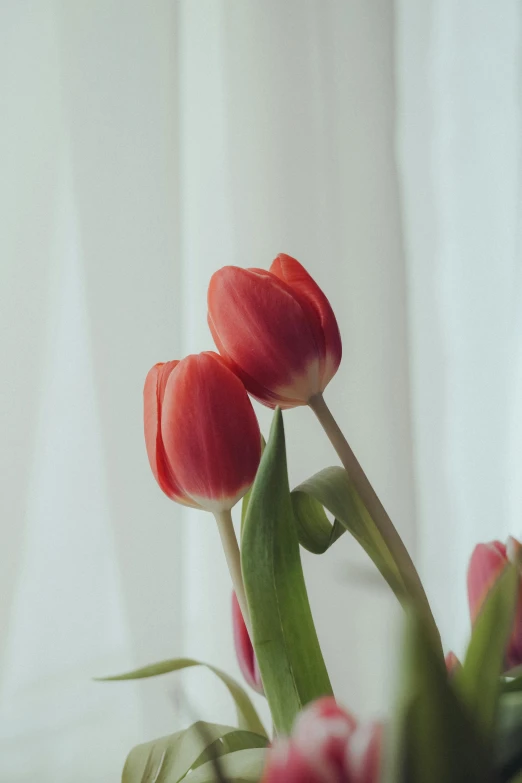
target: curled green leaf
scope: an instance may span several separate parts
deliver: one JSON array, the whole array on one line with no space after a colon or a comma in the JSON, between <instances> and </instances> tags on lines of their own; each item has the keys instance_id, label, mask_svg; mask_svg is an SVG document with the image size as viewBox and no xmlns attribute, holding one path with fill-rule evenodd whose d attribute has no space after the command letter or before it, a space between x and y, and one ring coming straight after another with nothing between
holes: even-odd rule
<instances>
[{"instance_id":1,"label":"curled green leaf","mask_svg":"<svg viewBox=\"0 0 522 783\"><path fill-rule=\"evenodd\" d=\"M220 669L190 658L179 658L166 660L119 675L100 678L96 679L103 682L133 680L147 678L170 673L197 666L202 666L208 669L220 679L227 688L234 701L238 717L238 727L264 736L268 736L249 697L242 687L231 677Z\"/></svg>"}]
</instances>

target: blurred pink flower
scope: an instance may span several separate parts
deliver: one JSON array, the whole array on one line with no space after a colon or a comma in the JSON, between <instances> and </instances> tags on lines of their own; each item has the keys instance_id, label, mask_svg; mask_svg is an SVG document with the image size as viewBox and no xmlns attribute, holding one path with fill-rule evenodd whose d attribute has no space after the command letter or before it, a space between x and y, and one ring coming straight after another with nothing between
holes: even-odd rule
<instances>
[{"instance_id":1,"label":"blurred pink flower","mask_svg":"<svg viewBox=\"0 0 522 783\"><path fill-rule=\"evenodd\" d=\"M297 718L291 738L280 738L275 741L269 752L262 783L377 783L379 775L383 725L376 723L359 726L352 715L338 706L333 697L325 697L307 706Z\"/></svg>"},{"instance_id":2,"label":"blurred pink flower","mask_svg":"<svg viewBox=\"0 0 522 783\"><path fill-rule=\"evenodd\" d=\"M520 565L521 545L516 539L509 537L505 545L498 541L477 544L472 554L468 570L467 581L469 605L472 623L476 621L489 592L500 576L509 562ZM519 593L512 633L506 651L505 667L507 671L522 663L522 583L519 579Z\"/></svg>"}]
</instances>

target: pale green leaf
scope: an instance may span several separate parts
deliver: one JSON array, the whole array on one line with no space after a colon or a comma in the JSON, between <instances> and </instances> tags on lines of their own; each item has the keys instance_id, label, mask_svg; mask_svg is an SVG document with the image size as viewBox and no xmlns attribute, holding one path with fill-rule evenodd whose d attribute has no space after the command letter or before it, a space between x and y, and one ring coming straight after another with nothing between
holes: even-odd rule
<instances>
[{"instance_id":1,"label":"pale green leaf","mask_svg":"<svg viewBox=\"0 0 522 783\"><path fill-rule=\"evenodd\" d=\"M177 733L149 742L139 745L131 750L126 760L122 775L122 783L155 783L166 761L176 749L180 738L184 732Z\"/></svg>"},{"instance_id":2,"label":"pale green leaf","mask_svg":"<svg viewBox=\"0 0 522 783\"><path fill-rule=\"evenodd\" d=\"M205 749L192 765L192 770L204 763L236 751L255 748L266 748L269 740L265 737L251 732L235 729L217 738L209 745Z\"/></svg>"},{"instance_id":3,"label":"pale green leaf","mask_svg":"<svg viewBox=\"0 0 522 783\"><path fill-rule=\"evenodd\" d=\"M215 667L190 658L179 658L162 661L124 674L101 678L97 678L101 681L119 681L141 679L165 674L197 666L205 667L218 677L227 688L235 703L238 717L239 728L266 736L266 732L249 697L245 691L232 677Z\"/></svg>"},{"instance_id":4,"label":"pale green leaf","mask_svg":"<svg viewBox=\"0 0 522 783\"><path fill-rule=\"evenodd\" d=\"M227 783L259 783L266 760L266 750L259 748L236 751L220 758L220 766ZM207 762L190 773L183 783L217 783L218 779L216 775L215 766L212 762Z\"/></svg>"},{"instance_id":5,"label":"pale green leaf","mask_svg":"<svg viewBox=\"0 0 522 783\"><path fill-rule=\"evenodd\" d=\"M292 493L293 506L296 517L301 544L311 552L322 553L339 538L343 530L349 531L370 557L401 602L405 599L407 592L400 570L393 557L386 542L360 498L344 468L334 466L322 470L295 488ZM329 511L335 518L333 525L329 522L323 507Z\"/></svg>"},{"instance_id":6,"label":"pale green leaf","mask_svg":"<svg viewBox=\"0 0 522 783\"><path fill-rule=\"evenodd\" d=\"M133 749L127 758L121 783L179 783L188 773L203 765L221 758L228 754L243 750L265 748L268 742L267 738L251 732L242 731L228 726L198 722L181 732L140 745Z\"/></svg>"}]
</instances>

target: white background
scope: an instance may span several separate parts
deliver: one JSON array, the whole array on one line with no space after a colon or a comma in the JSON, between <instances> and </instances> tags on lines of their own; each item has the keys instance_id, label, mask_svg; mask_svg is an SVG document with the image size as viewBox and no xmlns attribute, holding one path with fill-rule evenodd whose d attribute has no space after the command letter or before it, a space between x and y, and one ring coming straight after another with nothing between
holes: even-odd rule
<instances>
[{"instance_id":1,"label":"white background","mask_svg":"<svg viewBox=\"0 0 522 783\"><path fill-rule=\"evenodd\" d=\"M522 533L522 363L520 219L521 75L521 9L516 0L284 0L54 0L4 0L0 4L0 333L2 362L0 480L0 781L10 783L116 780L130 746L176 729L194 716L233 721L233 710L221 686L199 671L139 684L98 684L90 678L169 657L192 654L237 674L231 639L229 579L211 517L174 506L158 489L148 469L142 434L142 384L151 364L213 347L206 323L206 288L211 272L223 264L266 267L281 250L301 259L329 296L342 328L345 358L326 398L419 564L446 644L460 652L469 631L465 595L465 565L475 541ZM313 611L337 695L359 715L374 715L387 709L395 664L398 610L361 552L346 536L325 557L304 556ZM292 484L337 459L309 411L285 413ZM266 435L270 412L258 411Z\"/></svg>"}]
</instances>

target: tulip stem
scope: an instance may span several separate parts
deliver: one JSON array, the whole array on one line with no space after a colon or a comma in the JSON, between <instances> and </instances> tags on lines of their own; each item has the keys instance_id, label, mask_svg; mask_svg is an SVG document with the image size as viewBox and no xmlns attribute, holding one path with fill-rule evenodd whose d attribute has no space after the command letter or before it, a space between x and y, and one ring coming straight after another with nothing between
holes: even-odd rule
<instances>
[{"instance_id":1,"label":"tulip stem","mask_svg":"<svg viewBox=\"0 0 522 783\"><path fill-rule=\"evenodd\" d=\"M240 607L242 612L244 621L250 636L252 638L251 626L249 610L245 592L241 568L240 555L240 551L236 535L230 510L227 510L214 513L221 539L234 590Z\"/></svg>"},{"instance_id":2,"label":"tulip stem","mask_svg":"<svg viewBox=\"0 0 522 783\"><path fill-rule=\"evenodd\" d=\"M429 621L433 625L438 641L440 637L425 591L418 573L406 547L392 521L378 497L369 480L323 398L322 393L310 398L309 406L315 414L334 448L348 475L376 526L386 542L390 552L398 566L407 588L411 596L424 611Z\"/></svg>"}]
</instances>

